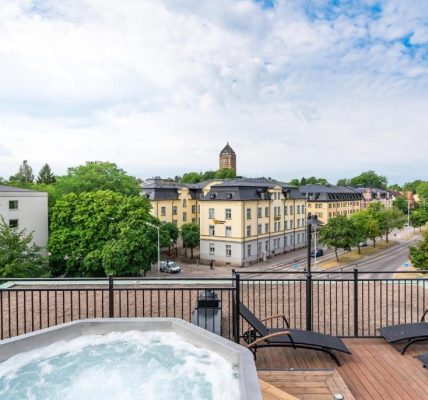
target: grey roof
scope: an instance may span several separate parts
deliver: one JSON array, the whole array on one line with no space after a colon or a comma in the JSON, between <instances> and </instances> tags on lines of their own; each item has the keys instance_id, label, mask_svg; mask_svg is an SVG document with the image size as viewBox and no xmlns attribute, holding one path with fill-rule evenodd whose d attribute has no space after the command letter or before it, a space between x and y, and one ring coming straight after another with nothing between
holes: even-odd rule
<instances>
[{"instance_id":1,"label":"grey roof","mask_svg":"<svg viewBox=\"0 0 428 400\"><path fill-rule=\"evenodd\" d=\"M0 192L36 192L38 191L23 188L8 186L4 185L0 185Z\"/></svg>"},{"instance_id":2,"label":"grey roof","mask_svg":"<svg viewBox=\"0 0 428 400\"><path fill-rule=\"evenodd\" d=\"M201 200L211 201L216 200L238 201L251 200L270 200L270 194L267 190L279 185L283 189L282 191L291 199L303 199L306 197L299 192L298 188L289 185L285 183L267 178L237 178L224 181L224 182L211 186L210 190L205 197L202 197Z\"/></svg>"},{"instance_id":3,"label":"grey roof","mask_svg":"<svg viewBox=\"0 0 428 400\"><path fill-rule=\"evenodd\" d=\"M236 154L234 150L233 150L229 144L228 142L225 147L221 150L220 155L227 154L231 154L235 155Z\"/></svg>"},{"instance_id":4,"label":"grey roof","mask_svg":"<svg viewBox=\"0 0 428 400\"><path fill-rule=\"evenodd\" d=\"M299 187L299 191L306 196L309 201L329 201L352 200L360 200L363 195L352 188L344 186L323 185L311 184L309 185L304 185Z\"/></svg>"}]
</instances>

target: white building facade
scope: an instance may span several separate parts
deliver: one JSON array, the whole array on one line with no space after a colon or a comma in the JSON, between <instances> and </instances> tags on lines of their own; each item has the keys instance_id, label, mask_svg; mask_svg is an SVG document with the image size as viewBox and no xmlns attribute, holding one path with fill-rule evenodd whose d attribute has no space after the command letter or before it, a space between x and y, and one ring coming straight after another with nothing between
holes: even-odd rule
<instances>
[{"instance_id":1,"label":"white building facade","mask_svg":"<svg viewBox=\"0 0 428 400\"><path fill-rule=\"evenodd\" d=\"M48 193L36 191L26 189L0 185L0 217L3 218L4 222L10 226L33 234L33 242L43 249L43 253L47 253L48 231Z\"/></svg>"}]
</instances>

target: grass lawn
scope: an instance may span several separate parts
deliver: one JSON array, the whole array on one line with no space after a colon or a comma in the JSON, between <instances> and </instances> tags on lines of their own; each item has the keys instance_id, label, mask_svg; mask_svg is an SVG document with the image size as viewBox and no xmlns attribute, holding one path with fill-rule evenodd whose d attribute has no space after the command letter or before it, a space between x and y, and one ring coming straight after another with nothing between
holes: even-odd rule
<instances>
[{"instance_id":1,"label":"grass lawn","mask_svg":"<svg viewBox=\"0 0 428 400\"><path fill-rule=\"evenodd\" d=\"M376 249L371 245L361 248L361 254L358 254L358 249L355 249L348 253L343 254L339 256L339 263L335 258L333 259L320 262L317 262L317 269L322 270L334 268L343 266L343 265L357 262L375 254L381 251L394 246L397 245L397 242L390 240L389 242L383 241L376 243Z\"/></svg>"}]
</instances>

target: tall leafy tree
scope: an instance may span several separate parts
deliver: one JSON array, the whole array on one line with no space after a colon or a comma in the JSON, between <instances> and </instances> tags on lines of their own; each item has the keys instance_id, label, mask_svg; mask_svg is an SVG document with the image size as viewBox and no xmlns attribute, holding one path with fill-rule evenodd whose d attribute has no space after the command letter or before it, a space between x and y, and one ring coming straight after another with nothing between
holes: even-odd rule
<instances>
[{"instance_id":1,"label":"tall leafy tree","mask_svg":"<svg viewBox=\"0 0 428 400\"><path fill-rule=\"evenodd\" d=\"M24 230L18 230L14 228L10 228L8 224L1 217L0 222L0 277L13 277L17 278L49 276L48 265L47 258L41 254L41 248L32 242L33 237L32 233L28 233Z\"/></svg>"},{"instance_id":2,"label":"tall leafy tree","mask_svg":"<svg viewBox=\"0 0 428 400\"><path fill-rule=\"evenodd\" d=\"M360 243L370 238L373 242L373 246L376 247L376 238L381 235L379 224L377 220L373 218L367 210L361 210L350 217L354 232L354 245L358 247L358 252L361 253Z\"/></svg>"},{"instance_id":3,"label":"tall leafy tree","mask_svg":"<svg viewBox=\"0 0 428 400\"><path fill-rule=\"evenodd\" d=\"M181 183L184 183L191 184L200 182L202 179L202 174L197 172L190 172L183 174L183 175L180 180Z\"/></svg>"},{"instance_id":4,"label":"tall leafy tree","mask_svg":"<svg viewBox=\"0 0 428 400\"><path fill-rule=\"evenodd\" d=\"M384 175L379 175L372 170L369 170L369 171L361 173L361 174L351 179L350 182L351 185L360 185L373 188L381 188L385 189L387 185L387 179Z\"/></svg>"},{"instance_id":5,"label":"tall leafy tree","mask_svg":"<svg viewBox=\"0 0 428 400\"><path fill-rule=\"evenodd\" d=\"M344 178L337 180L337 185L340 186L347 186L351 184L350 181L350 179Z\"/></svg>"},{"instance_id":6,"label":"tall leafy tree","mask_svg":"<svg viewBox=\"0 0 428 400\"><path fill-rule=\"evenodd\" d=\"M171 246L176 243L179 236L179 231L177 227L174 223L169 222L165 222L161 224L160 229L160 236L161 246L164 247L168 247L169 253L170 255L171 253Z\"/></svg>"},{"instance_id":7,"label":"tall leafy tree","mask_svg":"<svg viewBox=\"0 0 428 400\"><path fill-rule=\"evenodd\" d=\"M389 234L395 229L400 229L404 226L406 219L403 213L397 207L387 208L382 204L378 202L370 203L367 209L369 214L373 219L377 221L382 235L385 235L386 240L387 244L389 240Z\"/></svg>"},{"instance_id":8,"label":"tall leafy tree","mask_svg":"<svg viewBox=\"0 0 428 400\"><path fill-rule=\"evenodd\" d=\"M329 247L333 247L335 252L336 260L339 261L338 254L337 252L340 248L350 252L352 247L355 243L355 238L351 221L345 216L337 216L329 219L327 224L322 227L320 231L320 242L328 246Z\"/></svg>"},{"instance_id":9,"label":"tall leafy tree","mask_svg":"<svg viewBox=\"0 0 428 400\"><path fill-rule=\"evenodd\" d=\"M402 188L403 191L410 191L414 194L418 193L417 192L417 186L424 181L420 180L413 180L415 181L405 183Z\"/></svg>"},{"instance_id":10,"label":"tall leafy tree","mask_svg":"<svg viewBox=\"0 0 428 400\"><path fill-rule=\"evenodd\" d=\"M412 211L410 215L410 224L414 227L414 231L416 228L420 228L428 222L428 217L424 211L423 209L417 209Z\"/></svg>"},{"instance_id":11,"label":"tall leafy tree","mask_svg":"<svg viewBox=\"0 0 428 400\"><path fill-rule=\"evenodd\" d=\"M55 183L56 179L56 178L52 171L50 167L47 163L42 166L42 167L39 172L37 179L37 183L40 184L44 184L49 185Z\"/></svg>"},{"instance_id":12,"label":"tall leafy tree","mask_svg":"<svg viewBox=\"0 0 428 400\"><path fill-rule=\"evenodd\" d=\"M217 170L215 173L215 178L218 179L231 179L236 177L236 173L234 170L226 168L224 168Z\"/></svg>"},{"instance_id":13,"label":"tall leafy tree","mask_svg":"<svg viewBox=\"0 0 428 400\"><path fill-rule=\"evenodd\" d=\"M417 185L416 190L417 195L420 196L421 199L427 201L428 199L428 182L422 182Z\"/></svg>"},{"instance_id":14,"label":"tall leafy tree","mask_svg":"<svg viewBox=\"0 0 428 400\"><path fill-rule=\"evenodd\" d=\"M193 260L193 249L198 246L199 246L200 236L200 229L198 224L193 223L189 223L187 224L183 224L181 228L181 235L186 252L187 252L187 248L190 248L191 252L191 257Z\"/></svg>"},{"instance_id":15,"label":"tall leafy tree","mask_svg":"<svg viewBox=\"0 0 428 400\"><path fill-rule=\"evenodd\" d=\"M421 270L428 270L428 232L425 232L424 236L422 241L421 241L415 246L410 247L409 252L410 259L414 267Z\"/></svg>"},{"instance_id":16,"label":"tall leafy tree","mask_svg":"<svg viewBox=\"0 0 428 400\"><path fill-rule=\"evenodd\" d=\"M64 274L73 276L102 276L110 274L121 276L135 276L142 270L146 272L157 259L157 230L146 223L159 224L159 221L150 215L150 205L149 200L141 196L128 196L110 191L98 191L78 194L71 193L58 200L53 209L51 224L51 233L49 241L49 250L51 254L51 262L56 275Z\"/></svg>"},{"instance_id":17,"label":"tall leafy tree","mask_svg":"<svg viewBox=\"0 0 428 400\"><path fill-rule=\"evenodd\" d=\"M403 197L397 197L393 202L393 206L397 208L405 214L409 213L408 212L408 201Z\"/></svg>"},{"instance_id":18,"label":"tall leafy tree","mask_svg":"<svg viewBox=\"0 0 428 400\"><path fill-rule=\"evenodd\" d=\"M14 175L10 177L10 181L16 181L25 184L31 184L34 180L34 176L33 171L31 166L29 165L27 160L24 160L22 164L20 166L18 172Z\"/></svg>"},{"instance_id":19,"label":"tall leafy tree","mask_svg":"<svg viewBox=\"0 0 428 400\"><path fill-rule=\"evenodd\" d=\"M402 189L402 187L400 185L396 184L391 184L393 185L389 185L388 188L390 190L401 191Z\"/></svg>"},{"instance_id":20,"label":"tall leafy tree","mask_svg":"<svg viewBox=\"0 0 428 400\"><path fill-rule=\"evenodd\" d=\"M123 170L113 163L107 162L93 161L95 162L88 162L84 165L68 169L67 175L58 177L56 185L58 192L64 195L70 193L74 193L79 194L85 192L94 192L100 190L109 190L126 195L139 195L141 189L137 179L129 175Z\"/></svg>"}]
</instances>

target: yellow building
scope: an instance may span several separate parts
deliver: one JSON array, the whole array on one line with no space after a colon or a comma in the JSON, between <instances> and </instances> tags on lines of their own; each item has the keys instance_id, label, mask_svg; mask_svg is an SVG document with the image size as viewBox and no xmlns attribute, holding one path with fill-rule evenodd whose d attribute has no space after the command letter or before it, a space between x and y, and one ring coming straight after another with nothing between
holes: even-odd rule
<instances>
[{"instance_id":1,"label":"yellow building","mask_svg":"<svg viewBox=\"0 0 428 400\"><path fill-rule=\"evenodd\" d=\"M299 187L300 192L307 198L307 215L317 215L318 219L324 224L328 222L329 218L340 215L349 216L353 214L361 209L362 194L351 188L342 186L322 185L306 185Z\"/></svg>"},{"instance_id":2,"label":"yellow building","mask_svg":"<svg viewBox=\"0 0 428 400\"><path fill-rule=\"evenodd\" d=\"M277 181L263 178L238 178L220 183L212 184L199 199L200 211L200 253L201 261L215 260L215 264L224 264L236 266L243 266L263 259L274 254L278 254L305 246L305 220L306 200L298 189Z\"/></svg>"},{"instance_id":3,"label":"yellow building","mask_svg":"<svg viewBox=\"0 0 428 400\"><path fill-rule=\"evenodd\" d=\"M172 222L179 228L186 223L200 223L199 210L199 198L207 192L212 184L221 183L221 181L215 180L202 182L195 184L181 184L172 180L156 179L147 180L142 186L142 195L147 197L150 201L152 206L151 214L156 217L162 222Z\"/></svg>"}]
</instances>

